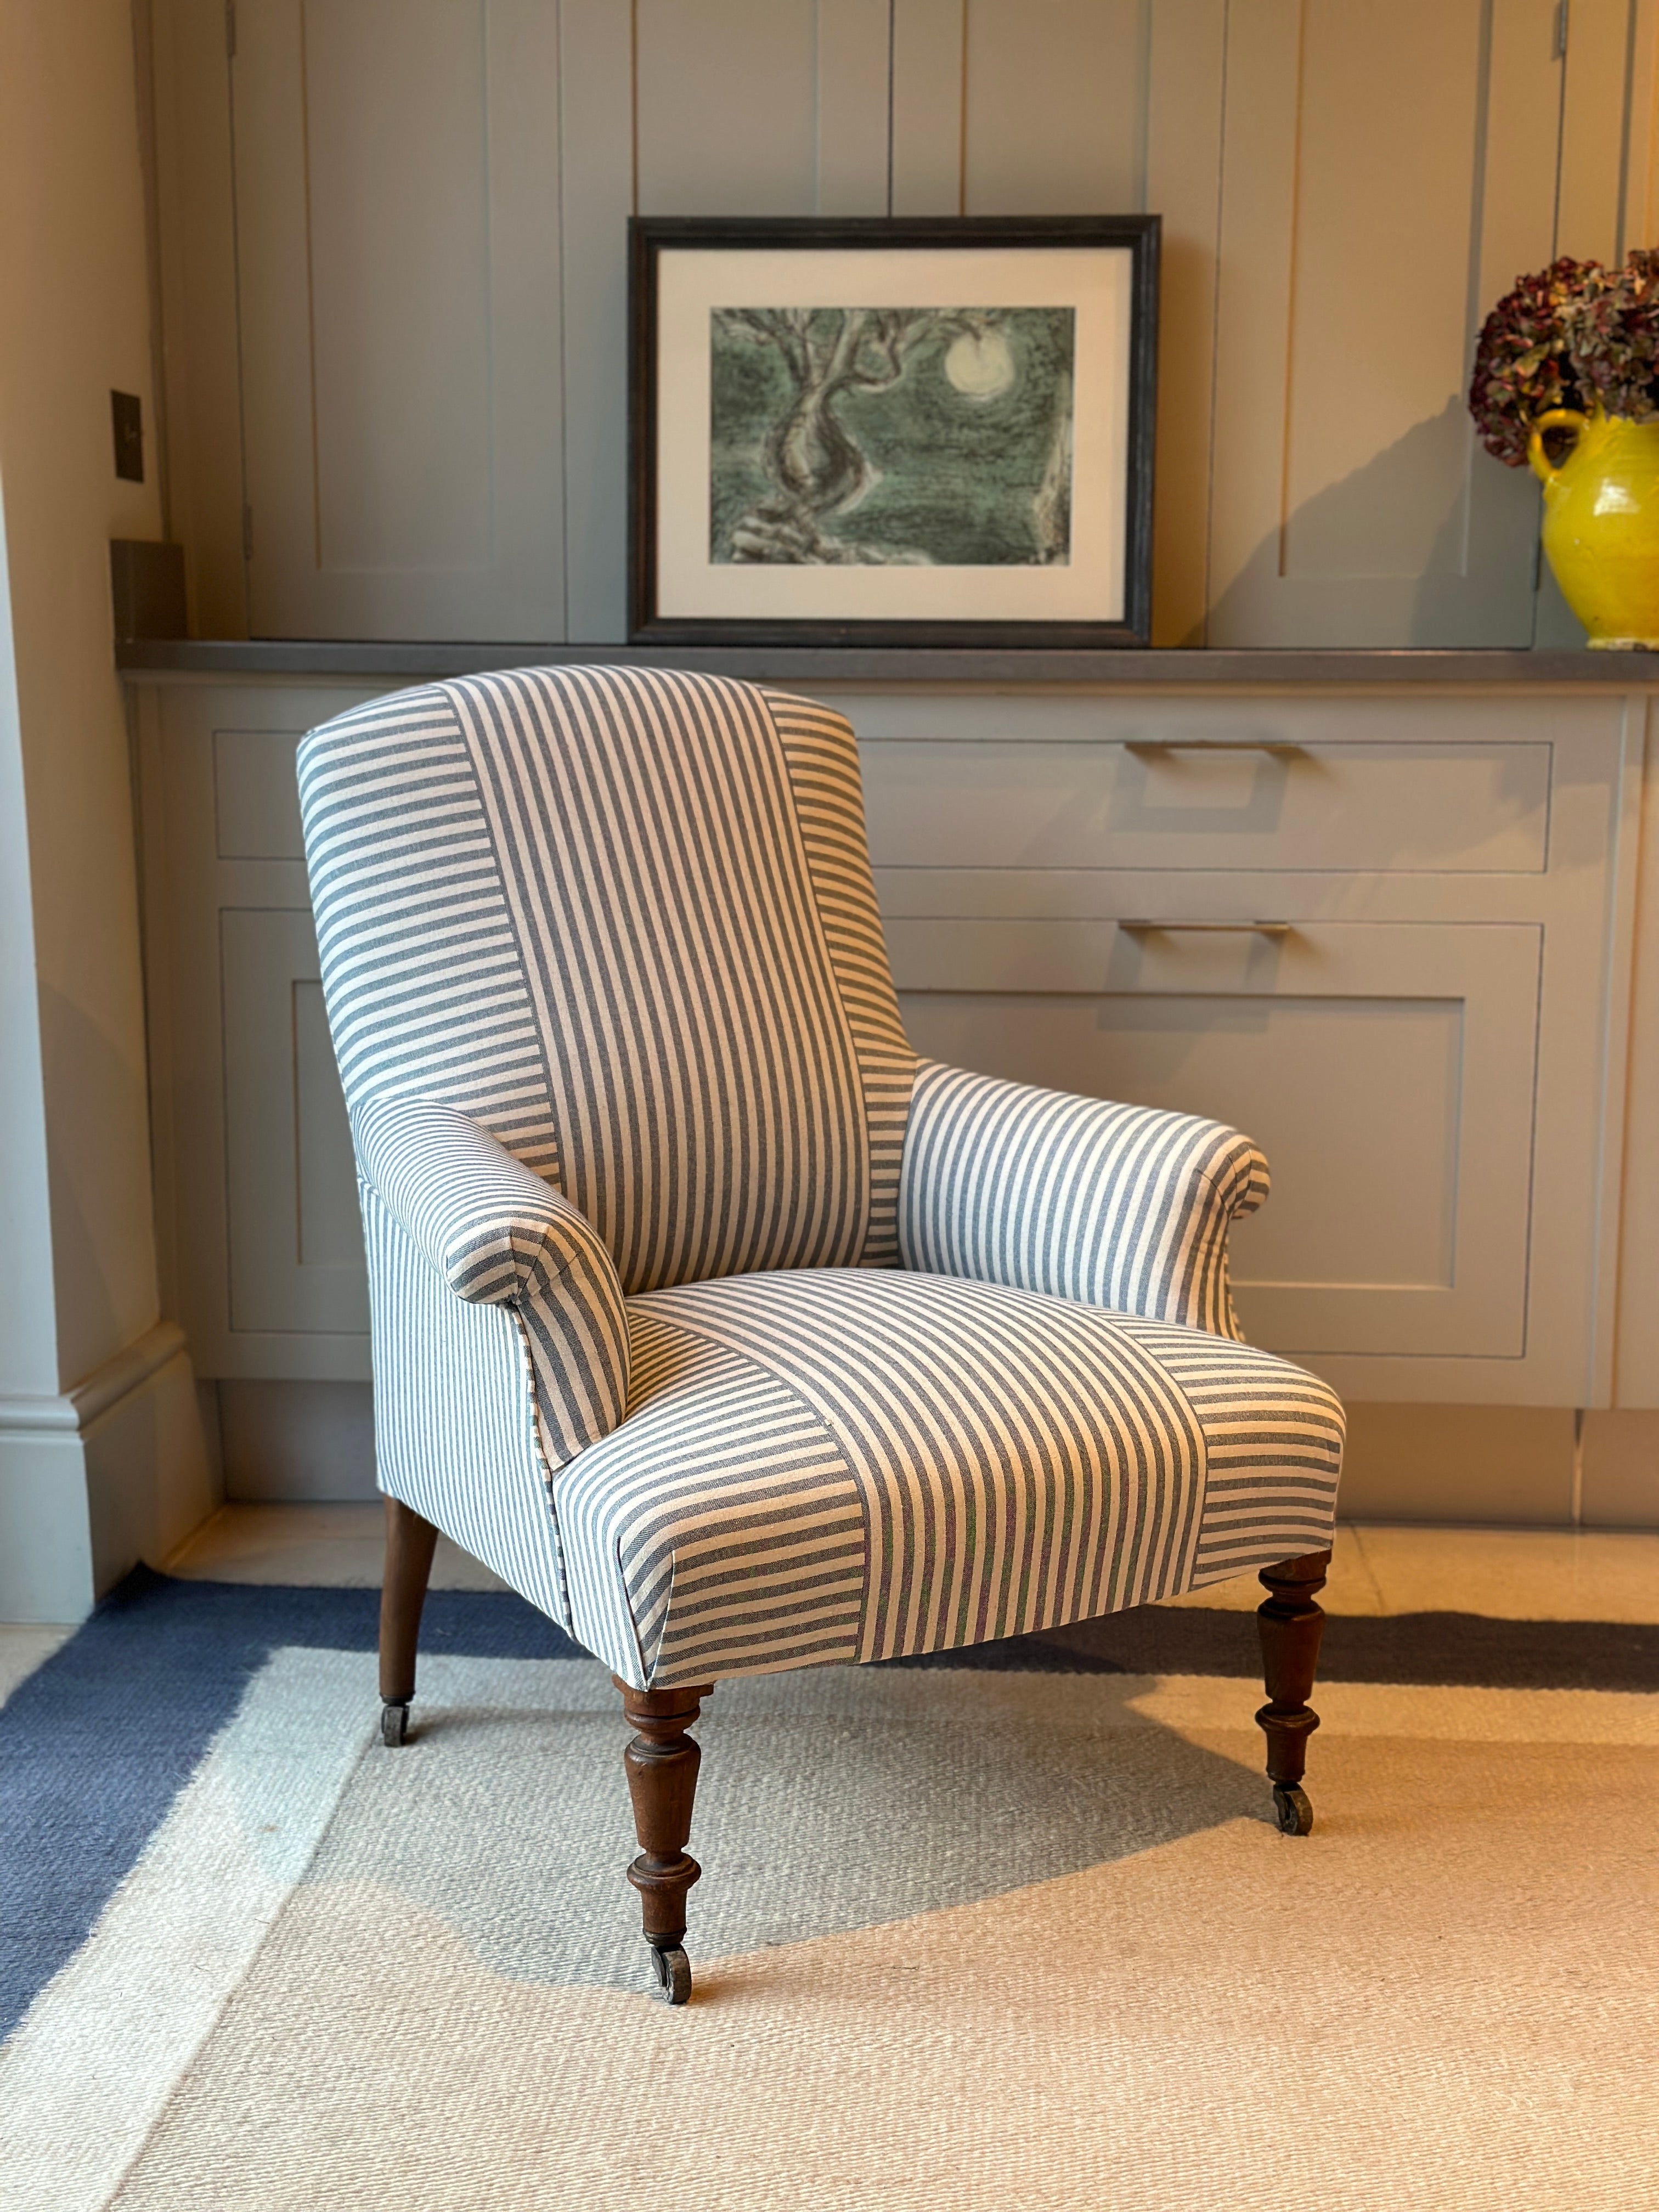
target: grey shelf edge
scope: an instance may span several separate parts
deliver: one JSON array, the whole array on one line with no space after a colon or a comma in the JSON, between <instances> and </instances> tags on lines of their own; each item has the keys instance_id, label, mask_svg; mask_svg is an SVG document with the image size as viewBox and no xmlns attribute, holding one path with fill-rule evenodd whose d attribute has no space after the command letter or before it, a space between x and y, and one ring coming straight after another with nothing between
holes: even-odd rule
<instances>
[{"instance_id":1,"label":"grey shelf edge","mask_svg":"<svg viewBox=\"0 0 1659 2212\"><path fill-rule=\"evenodd\" d=\"M307 678L440 678L520 666L594 664L677 668L765 682L1086 686L1122 688L1395 684L1597 687L1621 690L1659 685L1659 654L1621 653L1384 649L1133 650L1095 652L750 647L636 647L612 644L482 643L404 641L148 640L118 646L117 667L128 678L273 676Z\"/></svg>"}]
</instances>

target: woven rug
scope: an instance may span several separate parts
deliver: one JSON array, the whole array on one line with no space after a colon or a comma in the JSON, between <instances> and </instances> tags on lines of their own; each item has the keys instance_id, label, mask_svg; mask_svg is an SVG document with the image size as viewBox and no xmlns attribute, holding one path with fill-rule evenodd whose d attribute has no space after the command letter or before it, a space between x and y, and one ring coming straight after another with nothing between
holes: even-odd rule
<instances>
[{"instance_id":1,"label":"woven rug","mask_svg":"<svg viewBox=\"0 0 1659 2212\"><path fill-rule=\"evenodd\" d=\"M394 1753L374 1743L374 1593L187 1584L139 1575L0 1710L0 2205L7 2212L286 2212L286 2208L696 2212L1217 2208L1636 2208L1658 2206L1659 1631L1432 1616L1331 1622L1310 1773L1317 1831L1291 1840L1270 1825L1249 1616L1164 1609L927 1665L816 1671L724 1686L705 1708L692 1913L693 2004L675 2013L644 1995L617 1701L600 1670L513 1597L441 1591L430 1599L416 1740Z\"/></svg>"}]
</instances>

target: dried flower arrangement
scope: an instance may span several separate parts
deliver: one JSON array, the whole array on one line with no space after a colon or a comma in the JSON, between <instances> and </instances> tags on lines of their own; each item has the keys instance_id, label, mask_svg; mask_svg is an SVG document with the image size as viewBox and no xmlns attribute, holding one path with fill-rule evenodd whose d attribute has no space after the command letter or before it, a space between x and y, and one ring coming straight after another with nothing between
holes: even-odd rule
<instances>
[{"instance_id":1,"label":"dried flower arrangement","mask_svg":"<svg viewBox=\"0 0 1659 2212\"><path fill-rule=\"evenodd\" d=\"M1528 465L1529 433L1539 414L1559 406L1644 421L1659 417L1659 249L1634 252L1622 268L1610 272L1599 262L1559 258L1544 270L1522 277L1488 315L1479 342L1468 400L1486 450L1512 467Z\"/></svg>"}]
</instances>

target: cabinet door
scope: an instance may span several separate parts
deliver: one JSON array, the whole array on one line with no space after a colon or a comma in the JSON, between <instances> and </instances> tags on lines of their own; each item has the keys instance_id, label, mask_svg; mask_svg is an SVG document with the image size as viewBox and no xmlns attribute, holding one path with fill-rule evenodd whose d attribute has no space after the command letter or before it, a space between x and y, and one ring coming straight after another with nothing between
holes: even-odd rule
<instances>
[{"instance_id":1,"label":"cabinet door","mask_svg":"<svg viewBox=\"0 0 1659 2212\"><path fill-rule=\"evenodd\" d=\"M158 1241L167 1306L185 1327L199 1376L356 1381L368 1376L367 1290L349 1129L325 1016L294 777L295 748L303 730L365 701L368 687L185 687L146 701L138 718L140 801L144 846L147 988L156 1156Z\"/></svg>"},{"instance_id":2,"label":"cabinet door","mask_svg":"<svg viewBox=\"0 0 1659 2212\"><path fill-rule=\"evenodd\" d=\"M1109 921L899 919L887 925L908 1027L918 1050L942 1060L1043 1085L1210 1115L1245 1130L1264 1147L1273 1173L1273 1194L1264 1211L1239 1224L1233 1246L1238 1307L1251 1339L1291 1355L1521 1358L1525 1334L1540 929L1528 924L1302 923L1281 935L1126 929Z\"/></svg>"},{"instance_id":3,"label":"cabinet door","mask_svg":"<svg viewBox=\"0 0 1659 2212\"><path fill-rule=\"evenodd\" d=\"M251 633L256 636L562 638L564 629L556 9L535 0L238 0L234 72L237 245L246 476Z\"/></svg>"},{"instance_id":4,"label":"cabinet door","mask_svg":"<svg viewBox=\"0 0 1659 2212\"><path fill-rule=\"evenodd\" d=\"M362 1333L369 1328L367 1283L350 1135L325 1012L314 932L309 911L231 909L221 915L221 955L225 1015L224 1042L230 1329L240 1333Z\"/></svg>"},{"instance_id":5,"label":"cabinet door","mask_svg":"<svg viewBox=\"0 0 1659 2212\"><path fill-rule=\"evenodd\" d=\"M1385 8L1337 0L1257 0L1229 9L1216 295L1209 645L1527 645L1532 641L1537 487L1480 450L1463 400L1480 319L1519 271L1547 264L1555 247L1562 81L1554 0L1395 0ZM1607 132L1618 137L1618 74L1606 88Z\"/></svg>"}]
</instances>

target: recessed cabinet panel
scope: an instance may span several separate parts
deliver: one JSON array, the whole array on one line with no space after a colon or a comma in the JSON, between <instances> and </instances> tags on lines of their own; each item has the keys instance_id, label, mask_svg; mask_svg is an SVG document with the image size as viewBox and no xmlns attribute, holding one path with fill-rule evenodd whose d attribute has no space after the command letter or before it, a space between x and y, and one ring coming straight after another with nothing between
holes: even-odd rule
<instances>
[{"instance_id":1,"label":"recessed cabinet panel","mask_svg":"<svg viewBox=\"0 0 1659 2212\"><path fill-rule=\"evenodd\" d=\"M564 631L556 9L533 0L238 0L233 70L237 258L251 632L254 636L558 638Z\"/></svg>"},{"instance_id":2,"label":"recessed cabinet panel","mask_svg":"<svg viewBox=\"0 0 1659 2212\"><path fill-rule=\"evenodd\" d=\"M1270 730L1258 736L1171 735L1104 743L881 741L864 749L873 859L878 866L1158 868L1342 872L1541 871L1547 851L1552 749L1546 744L1307 745L1285 743Z\"/></svg>"},{"instance_id":3,"label":"recessed cabinet panel","mask_svg":"<svg viewBox=\"0 0 1659 2212\"><path fill-rule=\"evenodd\" d=\"M224 1002L225 1098L230 1270L230 1327L235 1332L362 1332L368 1328L367 1287L349 1128L324 1012L313 928L308 912L229 909L220 917Z\"/></svg>"},{"instance_id":4,"label":"recessed cabinet panel","mask_svg":"<svg viewBox=\"0 0 1659 2212\"><path fill-rule=\"evenodd\" d=\"M1585 246L1554 244L1562 83L1553 0L1395 0L1391 7L1352 5L1352 0L1258 0L1229 9L1217 264L1206 643L1213 645L1525 645L1532 641L1536 486L1480 450L1463 400L1480 317L1517 272ZM1619 131L1616 80L1604 93L1609 136Z\"/></svg>"},{"instance_id":5,"label":"recessed cabinet panel","mask_svg":"<svg viewBox=\"0 0 1659 2212\"><path fill-rule=\"evenodd\" d=\"M1111 921L904 920L888 924L907 1024L917 1048L933 1058L1046 1086L1208 1115L1243 1129L1267 1152L1275 1183L1268 1206L1235 1231L1235 1275L1241 1312L1253 1340L1285 1352L1521 1358L1525 1349L1525 1270L1531 1187L1535 1019L1541 933L1530 926L1298 925L1282 936L1125 931Z\"/></svg>"},{"instance_id":6,"label":"recessed cabinet panel","mask_svg":"<svg viewBox=\"0 0 1659 2212\"><path fill-rule=\"evenodd\" d=\"M295 979L291 985L295 1064L297 1255L301 1269L360 1270L364 1267L363 1241L350 1131L332 1048L320 981Z\"/></svg>"},{"instance_id":7,"label":"recessed cabinet panel","mask_svg":"<svg viewBox=\"0 0 1659 2212\"><path fill-rule=\"evenodd\" d=\"M221 860L258 859L304 860L304 849L296 773L297 738L291 729L271 731L218 730L212 738L216 853Z\"/></svg>"}]
</instances>

